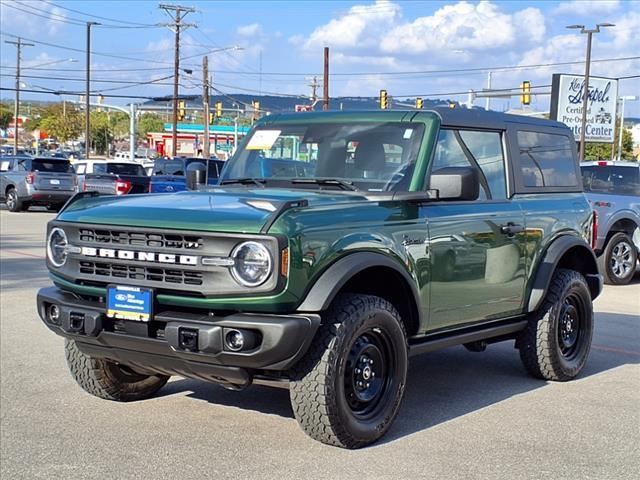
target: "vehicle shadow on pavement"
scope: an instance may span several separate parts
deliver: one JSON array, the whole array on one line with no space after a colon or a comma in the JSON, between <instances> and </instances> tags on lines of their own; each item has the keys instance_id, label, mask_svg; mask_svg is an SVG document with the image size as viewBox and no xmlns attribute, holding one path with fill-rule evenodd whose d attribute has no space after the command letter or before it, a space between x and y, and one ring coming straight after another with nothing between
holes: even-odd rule
<instances>
[{"instance_id":1,"label":"vehicle shadow on pavement","mask_svg":"<svg viewBox=\"0 0 640 480\"><path fill-rule=\"evenodd\" d=\"M407 389L400 412L391 430L377 445L388 443L501 402L515 396L545 387L547 382L530 377L520 362L518 351L513 348L513 341L490 345L485 353L472 353L460 346L422 356L412 358L408 374ZM186 396L206 401L210 404L238 408L293 419L287 390L256 385L239 392L229 391L216 385L184 379L171 382L160 392L160 396L189 392ZM625 325L638 319L632 315L606 313L604 325L596 329L595 344L585 368L578 381L622 365L640 363L640 352L627 351L615 338L609 335L611 329L617 324ZM601 336L599 329L607 329Z\"/></svg>"}]
</instances>

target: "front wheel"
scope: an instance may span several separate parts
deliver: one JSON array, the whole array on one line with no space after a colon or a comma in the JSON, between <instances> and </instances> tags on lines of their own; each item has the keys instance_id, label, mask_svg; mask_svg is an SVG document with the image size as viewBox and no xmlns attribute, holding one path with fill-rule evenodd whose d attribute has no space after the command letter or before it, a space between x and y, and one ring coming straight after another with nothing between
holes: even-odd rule
<instances>
[{"instance_id":1,"label":"front wheel","mask_svg":"<svg viewBox=\"0 0 640 480\"><path fill-rule=\"evenodd\" d=\"M545 298L540 308L531 315L526 328L522 331L517 339L521 359L528 372L534 377L548 380L565 381L575 378L583 369L590 351L593 332L593 313L591 296L585 279L578 271L559 269L554 273Z\"/></svg>"},{"instance_id":2,"label":"front wheel","mask_svg":"<svg viewBox=\"0 0 640 480\"><path fill-rule=\"evenodd\" d=\"M634 276L636 270L637 254L636 248L629 235L623 232L618 232L612 236L607 244L603 253L598 259L602 273L603 271L605 283L615 285L621 285L628 284Z\"/></svg>"},{"instance_id":3,"label":"front wheel","mask_svg":"<svg viewBox=\"0 0 640 480\"><path fill-rule=\"evenodd\" d=\"M305 357L297 365L290 388L290 397L295 416L302 429L312 438L326 444L347 448L358 448L374 442L384 435L396 417L405 389L408 362L407 357L408 351L405 331L398 313L391 303L378 297L367 295L341 295L324 316L322 325Z\"/></svg>"},{"instance_id":4,"label":"front wheel","mask_svg":"<svg viewBox=\"0 0 640 480\"><path fill-rule=\"evenodd\" d=\"M87 392L97 397L104 399L123 402L141 400L151 397L168 382L169 377L162 375L145 375L138 373L127 367L104 359L91 357L81 352L73 340L65 340L65 353L70 372L78 384Z\"/></svg>"}]
</instances>

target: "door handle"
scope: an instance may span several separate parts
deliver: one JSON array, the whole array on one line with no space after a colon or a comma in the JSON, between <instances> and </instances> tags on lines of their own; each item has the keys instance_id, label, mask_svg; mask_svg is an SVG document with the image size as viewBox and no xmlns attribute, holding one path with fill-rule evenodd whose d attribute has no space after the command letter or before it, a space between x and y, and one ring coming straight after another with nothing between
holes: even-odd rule
<instances>
[{"instance_id":1,"label":"door handle","mask_svg":"<svg viewBox=\"0 0 640 480\"><path fill-rule=\"evenodd\" d=\"M508 222L507 224L503 225L500 226L500 229L501 233L511 237L515 235L522 232L526 229L521 225L519 225L512 222Z\"/></svg>"}]
</instances>

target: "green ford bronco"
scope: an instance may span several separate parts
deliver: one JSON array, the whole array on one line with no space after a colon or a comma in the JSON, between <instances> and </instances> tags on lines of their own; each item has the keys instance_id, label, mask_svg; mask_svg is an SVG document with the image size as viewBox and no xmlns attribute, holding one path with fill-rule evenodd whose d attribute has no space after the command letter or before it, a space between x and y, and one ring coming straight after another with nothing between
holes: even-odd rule
<instances>
[{"instance_id":1,"label":"green ford bronco","mask_svg":"<svg viewBox=\"0 0 640 480\"><path fill-rule=\"evenodd\" d=\"M460 344L475 352L494 342L514 341L527 372L543 380L566 381L578 376L587 361L593 333L592 301L601 292L602 282L592 250L596 225L582 188L572 132L561 123L477 110L443 108L425 111L333 112L267 116L257 123L222 172L218 186L206 187L201 164L187 172L190 192L114 197L84 192L73 197L47 228L47 263L54 286L38 291L38 312L46 326L65 339L69 370L83 389L100 398L118 401L140 400L152 396L174 375L216 382L230 389L243 389L253 383L288 387L295 417L308 436L325 443L351 449L367 445L385 435L397 414L406 388L408 357Z\"/></svg>"}]
</instances>

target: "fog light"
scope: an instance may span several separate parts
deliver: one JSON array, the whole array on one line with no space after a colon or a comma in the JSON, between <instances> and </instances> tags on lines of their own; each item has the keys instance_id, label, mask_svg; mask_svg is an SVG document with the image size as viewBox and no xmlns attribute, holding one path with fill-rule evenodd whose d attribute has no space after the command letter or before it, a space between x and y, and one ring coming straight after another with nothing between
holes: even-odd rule
<instances>
[{"instance_id":1,"label":"fog light","mask_svg":"<svg viewBox=\"0 0 640 480\"><path fill-rule=\"evenodd\" d=\"M48 316L51 323L58 325L60 324L60 310L58 306L54 304L53 304L49 306L48 311Z\"/></svg>"},{"instance_id":2,"label":"fog light","mask_svg":"<svg viewBox=\"0 0 640 480\"><path fill-rule=\"evenodd\" d=\"M225 343L228 349L235 352L240 351L244 347L245 341L243 333L238 330L228 330L225 336Z\"/></svg>"}]
</instances>

